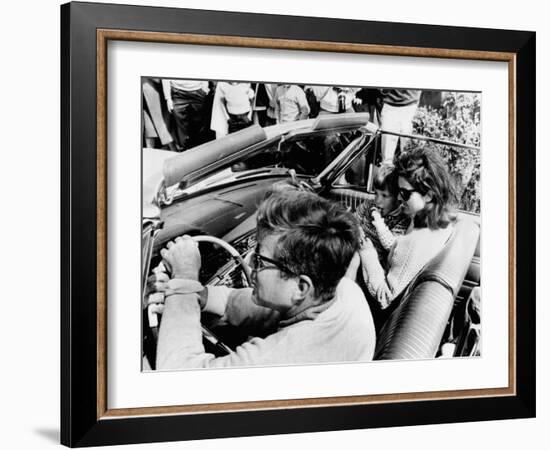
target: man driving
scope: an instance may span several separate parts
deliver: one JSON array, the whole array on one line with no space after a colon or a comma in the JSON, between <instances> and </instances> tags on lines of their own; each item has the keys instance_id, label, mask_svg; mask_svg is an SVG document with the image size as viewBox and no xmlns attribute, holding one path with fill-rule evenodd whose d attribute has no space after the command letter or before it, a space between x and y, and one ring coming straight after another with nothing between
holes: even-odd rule
<instances>
[{"instance_id":1,"label":"man driving","mask_svg":"<svg viewBox=\"0 0 550 450\"><path fill-rule=\"evenodd\" d=\"M188 236L179 237L160 252L170 271L170 279L161 284L165 294L165 306L159 331L156 370L169 370L186 368L301 364L372 360L375 344L375 332L370 309L360 288L343 274L359 247L357 223L351 214L338 205L309 192L286 191L275 193L262 203L257 214L257 248L251 258L252 288L232 289L221 286L204 288L198 281L201 259L197 244ZM219 357L206 353L203 345L200 320L201 310L216 314L232 325L246 328L253 337L227 356Z\"/></svg>"}]
</instances>

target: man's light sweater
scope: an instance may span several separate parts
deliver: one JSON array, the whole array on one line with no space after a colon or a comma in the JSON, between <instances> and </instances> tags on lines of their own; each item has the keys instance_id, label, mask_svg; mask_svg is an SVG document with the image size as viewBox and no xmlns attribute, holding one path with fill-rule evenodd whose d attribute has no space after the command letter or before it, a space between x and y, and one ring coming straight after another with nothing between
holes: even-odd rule
<instances>
[{"instance_id":1,"label":"man's light sweater","mask_svg":"<svg viewBox=\"0 0 550 450\"><path fill-rule=\"evenodd\" d=\"M261 330L279 324L275 332L264 338L255 337L238 347L234 353L218 358L205 352L202 341L200 318L201 313L197 294L174 295L167 297L159 337L157 355L157 370L164 370L203 367L261 366L318 363L332 363L348 361L368 361L372 359L375 346L375 331L370 309L360 288L350 280L345 278L339 283L335 296L328 307L310 311L293 319L280 322L278 312L254 304L251 299L252 289L235 290L224 287L208 287L208 303L205 310L223 316L224 320L233 325Z\"/></svg>"}]
</instances>

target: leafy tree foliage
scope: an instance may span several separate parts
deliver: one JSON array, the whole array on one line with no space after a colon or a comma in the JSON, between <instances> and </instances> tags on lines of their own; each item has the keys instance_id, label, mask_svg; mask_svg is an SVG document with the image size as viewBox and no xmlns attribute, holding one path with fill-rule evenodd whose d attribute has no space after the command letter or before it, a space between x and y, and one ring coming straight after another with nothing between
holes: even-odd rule
<instances>
[{"instance_id":1,"label":"leafy tree foliage","mask_svg":"<svg viewBox=\"0 0 550 450\"><path fill-rule=\"evenodd\" d=\"M481 127L480 116L481 98L480 94L448 92L442 94L443 101L439 107L425 106L419 107L413 121L414 133L422 135L479 147L480 145ZM413 145L428 145L436 147L448 164L450 172L456 181L459 209L480 213L480 150L466 149L418 141Z\"/></svg>"}]
</instances>

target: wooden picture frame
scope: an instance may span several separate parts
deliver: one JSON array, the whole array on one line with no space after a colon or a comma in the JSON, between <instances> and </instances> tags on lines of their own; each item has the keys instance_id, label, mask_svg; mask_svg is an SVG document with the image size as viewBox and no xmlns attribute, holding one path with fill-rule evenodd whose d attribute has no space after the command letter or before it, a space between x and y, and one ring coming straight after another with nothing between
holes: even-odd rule
<instances>
[{"instance_id":1,"label":"wooden picture frame","mask_svg":"<svg viewBox=\"0 0 550 450\"><path fill-rule=\"evenodd\" d=\"M61 197L62 210L61 249L62 272L61 347L61 442L69 447L305 432L422 424L535 417L535 257L535 65L535 33L531 32L374 22L86 3L71 3L61 6L61 118ZM107 241L107 116L107 42L111 40L278 49L496 61L507 62L509 74L509 190L508 194L509 220L509 381L507 388L351 397L333 397L183 406L156 407L118 410L107 406L106 307Z\"/></svg>"}]
</instances>

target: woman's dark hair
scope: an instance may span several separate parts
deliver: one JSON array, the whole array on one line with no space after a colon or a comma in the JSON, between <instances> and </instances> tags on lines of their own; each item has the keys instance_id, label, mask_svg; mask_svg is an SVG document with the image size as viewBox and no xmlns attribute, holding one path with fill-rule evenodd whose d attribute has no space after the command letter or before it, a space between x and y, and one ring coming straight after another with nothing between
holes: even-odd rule
<instances>
[{"instance_id":1,"label":"woman's dark hair","mask_svg":"<svg viewBox=\"0 0 550 450\"><path fill-rule=\"evenodd\" d=\"M262 203L258 211L257 220L258 241L263 240L266 235L279 235L273 256L296 274L308 275L314 284L316 296L324 301L331 299L354 254L359 248L359 228L355 217L340 205L324 199L313 193L295 190L287 190L282 192L275 192ZM290 276L282 272L280 276Z\"/></svg>"},{"instance_id":2,"label":"woman's dark hair","mask_svg":"<svg viewBox=\"0 0 550 450\"><path fill-rule=\"evenodd\" d=\"M444 161L435 150L428 147L417 147L402 153L395 158L394 162L398 176L405 178L413 187L416 191L423 195L430 194L432 198L431 202L427 202L423 210L416 214L414 221L416 227L428 227L432 229L444 228L457 219L454 207L456 200L456 193L454 185Z\"/></svg>"}]
</instances>

